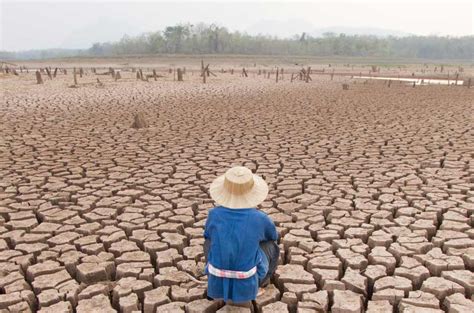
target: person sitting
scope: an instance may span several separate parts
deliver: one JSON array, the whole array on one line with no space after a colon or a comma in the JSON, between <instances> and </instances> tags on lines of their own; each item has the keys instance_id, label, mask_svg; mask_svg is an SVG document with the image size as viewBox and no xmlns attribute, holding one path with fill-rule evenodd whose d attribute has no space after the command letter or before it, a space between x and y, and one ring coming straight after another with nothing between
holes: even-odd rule
<instances>
[{"instance_id":1,"label":"person sitting","mask_svg":"<svg viewBox=\"0 0 474 313\"><path fill-rule=\"evenodd\" d=\"M262 178L254 174L246 167L237 166L227 170L225 174L215 179L210 186L210 196L218 206L210 210L205 226L204 236L205 240L204 251L206 262L205 272L208 276L208 298L224 300L226 302L237 304L247 303L256 299L260 287L265 287L269 282L276 269L280 251L277 244L278 234L273 221L263 212L255 208L264 201L268 194L268 185Z\"/></svg>"}]
</instances>

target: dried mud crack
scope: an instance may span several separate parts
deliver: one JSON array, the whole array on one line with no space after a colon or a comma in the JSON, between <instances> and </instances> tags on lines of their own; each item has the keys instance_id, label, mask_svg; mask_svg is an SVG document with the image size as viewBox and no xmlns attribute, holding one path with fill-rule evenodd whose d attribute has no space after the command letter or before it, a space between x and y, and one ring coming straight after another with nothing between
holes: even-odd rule
<instances>
[{"instance_id":1,"label":"dried mud crack","mask_svg":"<svg viewBox=\"0 0 474 313\"><path fill-rule=\"evenodd\" d=\"M203 228L209 208L214 206L207 193L210 181L232 165L245 165L267 180L271 193L260 208L274 220L280 234L281 260L270 287L253 304L257 312L472 312L474 291L474 139L472 107L473 89L447 86L425 86L416 88L395 84L389 88L382 83L351 84L349 90L341 90L342 78L314 77L311 83L289 83L289 79L278 82L250 74L248 79L225 73L203 85L197 75L184 77L184 82L163 81L137 82L122 72L122 82L101 77L101 89L94 85L95 77L84 75L91 83L68 89L69 76L36 85L34 71L27 76L3 79L0 116L0 312L114 312L231 312L229 306L206 299L203 248ZM148 125L138 129L131 128L136 112L141 112ZM249 310L234 308L236 313Z\"/></svg>"}]
</instances>

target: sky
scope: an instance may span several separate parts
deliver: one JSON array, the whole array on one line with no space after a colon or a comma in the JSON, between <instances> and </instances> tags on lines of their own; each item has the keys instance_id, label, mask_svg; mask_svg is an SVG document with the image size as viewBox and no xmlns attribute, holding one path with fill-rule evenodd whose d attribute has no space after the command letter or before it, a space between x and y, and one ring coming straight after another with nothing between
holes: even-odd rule
<instances>
[{"instance_id":1,"label":"sky","mask_svg":"<svg viewBox=\"0 0 474 313\"><path fill-rule=\"evenodd\" d=\"M0 50L15 51L34 49L61 48L88 48L95 42L117 41L125 34L133 36L141 33L160 30L167 26L182 23L215 23L233 30L245 31L252 34L262 33L284 37L304 32L316 34L326 30L336 30L360 32L368 32L396 34L437 35L449 35L454 36L473 35L474 1L470 0L352 0L274 1L257 0L251 1L222 0L218 1L154 1L70 0L55 1L33 0L28 2L12 0L0 0Z\"/></svg>"}]
</instances>

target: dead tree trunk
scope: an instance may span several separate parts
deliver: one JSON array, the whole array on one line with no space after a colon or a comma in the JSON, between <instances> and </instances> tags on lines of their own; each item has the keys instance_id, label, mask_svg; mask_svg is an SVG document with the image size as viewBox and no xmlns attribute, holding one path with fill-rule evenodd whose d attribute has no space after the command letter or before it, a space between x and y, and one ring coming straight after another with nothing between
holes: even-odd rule
<instances>
[{"instance_id":1,"label":"dead tree trunk","mask_svg":"<svg viewBox=\"0 0 474 313\"><path fill-rule=\"evenodd\" d=\"M207 66L202 68L201 76L203 77L203 83L206 83L207 72L209 71L208 66L209 68L209 63Z\"/></svg>"},{"instance_id":2,"label":"dead tree trunk","mask_svg":"<svg viewBox=\"0 0 474 313\"><path fill-rule=\"evenodd\" d=\"M242 70L242 76L247 77L248 77L247 71L246 71L244 67Z\"/></svg>"},{"instance_id":3,"label":"dead tree trunk","mask_svg":"<svg viewBox=\"0 0 474 313\"><path fill-rule=\"evenodd\" d=\"M52 80L52 76L50 71L49 68L45 67L47 68L45 68L48 76L50 80Z\"/></svg>"},{"instance_id":4,"label":"dead tree trunk","mask_svg":"<svg viewBox=\"0 0 474 313\"><path fill-rule=\"evenodd\" d=\"M43 84L43 78L42 80L41 73L38 71L36 71L36 76L37 84Z\"/></svg>"},{"instance_id":5,"label":"dead tree trunk","mask_svg":"<svg viewBox=\"0 0 474 313\"><path fill-rule=\"evenodd\" d=\"M76 87L78 83L77 82L77 74L76 69L74 66L73 71L74 84Z\"/></svg>"},{"instance_id":6,"label":"dead tree trunk","mask_svg":"<svg viewBox=\"0 0 474 313\"><path fill-rule=\"evenodd\" d=\"M53 74L53 76L55 79L57 74L58 68L57 67L56 67Z\"/></svg>"},{"instance_id":7,"label":"dead tree trunk","mask_svg":"<svg viewBox=\"0 0 474 313\"><path fill-rule=\"evenodd\" d=\"M306 76L305 81L307 83L310 81L308 80L312 80L310 76L311 71L311 67L308 67L306 72Z\"/></svg>"}]
</instances>

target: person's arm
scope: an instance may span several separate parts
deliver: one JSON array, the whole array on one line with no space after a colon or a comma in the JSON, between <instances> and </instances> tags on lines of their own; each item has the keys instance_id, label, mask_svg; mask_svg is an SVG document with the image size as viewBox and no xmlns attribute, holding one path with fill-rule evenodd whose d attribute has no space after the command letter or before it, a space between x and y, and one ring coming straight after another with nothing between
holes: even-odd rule
<instances>
[{"instance_id":1,"label":"person's arm","mask_svg":"<svg viewBox=\"0 0 474 313\"><path fill-rule=\"evenodd\" d=\"M278 233L275 226L273 221L265 214L263 214L263 224L264 228L263 237L264 237L262 241L268 241L272 240L273 241L277 241L278 239Z\"/></svg>"},{"instance_id":2,"label":"person's arm","mask_svg":"<svg viewBox=\"0 0 474 313\"><path fill-rule=\"evenodd\" d=\"M206 239L210 239L210 235L209 228L211 217L211 211L213 210L209 211L208 216L206 220L204 232L204 238Z\"/></svg>"}]
</instances>

